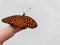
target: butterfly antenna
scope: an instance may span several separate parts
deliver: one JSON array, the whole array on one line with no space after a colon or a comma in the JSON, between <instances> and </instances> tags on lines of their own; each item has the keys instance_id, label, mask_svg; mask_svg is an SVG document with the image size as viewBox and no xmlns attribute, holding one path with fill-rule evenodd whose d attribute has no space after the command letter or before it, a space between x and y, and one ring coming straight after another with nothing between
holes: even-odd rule
<instances>
[{"instance_id":1,"label":"butterfly antenna","mask_svg":"<svg viewBox=\"0 0 60 45\"><path fill-rule=\"evenodd\" d=\"M32 8L30 8L24 13L26 13Z\"/></svg>"},{"instance_id":2,"label":"butterfly antenna","mask_svg":"<svg viewBox=\"0 0 60 45\"><path fill-rule=\"evenodd\" d=\"M25 16L25 13L27 13L31 8L29 8L25 13L23 13L23 16ZM24 12L24 11L23 12Z\"/></svg>"},{"instance_id":3,"label":"butterfly antenna","mask_svg":"<svg viewBox=\"0 0 60 45\"><path fill-rule=\"evenodd\" d=\"M22 7L22 11L24 14L24 9Z\"/></svg>"}]
</instances>

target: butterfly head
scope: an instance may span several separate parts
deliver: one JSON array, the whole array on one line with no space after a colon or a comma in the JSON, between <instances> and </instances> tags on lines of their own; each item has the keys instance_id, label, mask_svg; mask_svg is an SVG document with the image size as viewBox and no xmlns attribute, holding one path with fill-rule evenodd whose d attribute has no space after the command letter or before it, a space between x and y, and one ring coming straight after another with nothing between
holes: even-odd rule
<instances>
[{"instance_id":1,"label":"butterfly head","mask_svg":"<svg viewBox=\"0 0 60 45\"><path fill-rule=\"evenodd\" d=\"M25 13L23 13L23 16L25 16Z\"/></svg>"}]
</instances>

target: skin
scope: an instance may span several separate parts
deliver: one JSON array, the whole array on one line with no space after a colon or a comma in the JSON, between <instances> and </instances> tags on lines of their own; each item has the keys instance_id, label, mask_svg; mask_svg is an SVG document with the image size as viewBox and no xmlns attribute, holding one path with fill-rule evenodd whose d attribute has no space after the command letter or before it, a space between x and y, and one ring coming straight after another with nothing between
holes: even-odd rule
<instances>
[{"instance_id":1,"label":"skin","mask_svg":"<svg viewBox=\"0 0 60 45\"><path fill-rule=\"evenodd\" d=\"M19 28L14 28L10 26L9 26L1 30L0 31L0 45L3 45L4 42L9 39L13 36L18 32L21 31Z\"/></svg>"}]
</instances>

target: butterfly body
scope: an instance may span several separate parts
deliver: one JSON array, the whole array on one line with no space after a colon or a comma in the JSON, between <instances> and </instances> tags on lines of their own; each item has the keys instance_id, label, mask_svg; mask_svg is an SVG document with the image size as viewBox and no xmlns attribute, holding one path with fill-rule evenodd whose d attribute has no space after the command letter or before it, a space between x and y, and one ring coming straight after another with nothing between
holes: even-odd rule
<instances>
[{"instance_id":1,"label":"butterfly body","mask_svg":"<svg viewBox=\"0 0 60 45\"><path fill-rule=\"evenodd\" d=\"M35 20L28 16L27 15L26 17L24 13L22 17L22 15L16 15L7 17L1 20L5 23L8 23L9 24L13 27L19 27L20 29L24 29L28 27L30 28L34 28L37 27L37 24Z\"/></svg>"}]
</instances>

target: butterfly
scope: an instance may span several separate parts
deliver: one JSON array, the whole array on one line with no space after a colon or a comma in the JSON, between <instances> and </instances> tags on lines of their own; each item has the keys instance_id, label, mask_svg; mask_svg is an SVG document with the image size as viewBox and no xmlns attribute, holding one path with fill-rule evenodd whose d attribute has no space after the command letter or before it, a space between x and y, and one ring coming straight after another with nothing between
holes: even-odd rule
<instances>
[{"instance_id":1,"label":"butterfly","mask_svg":"<svg viewBox=\"0 0 60 45\"><path fill-rule=\"evenodd\" d=\"M24 12L23 15L15 15L7 17L2 19L2 22L10 24L10 26L15 27L19 27L21 29L32 28L32 29L37 27L37 22L32 18L28 16L27 15L26 17Z\"/></svg>"}]
</instances>

